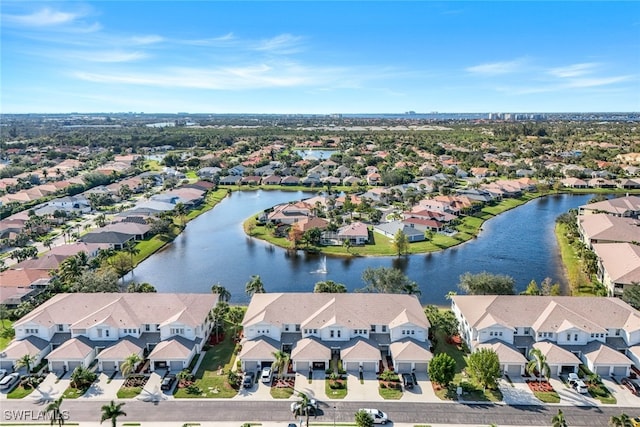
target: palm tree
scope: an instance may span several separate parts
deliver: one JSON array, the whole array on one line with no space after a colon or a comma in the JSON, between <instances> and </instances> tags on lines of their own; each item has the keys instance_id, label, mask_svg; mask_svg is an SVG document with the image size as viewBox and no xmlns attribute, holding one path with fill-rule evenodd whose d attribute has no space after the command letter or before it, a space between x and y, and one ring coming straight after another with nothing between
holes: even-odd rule
<instances>
[{"instance_id":1,"label":"palm tree","mask_svg":"<svg viewBox=\"0 0 640 427\"><path fill-rule=\"evenodd\" d=\"M35 356L27 354L26 354L19 358L16 362L16 367L25 367L27 372L27 375L30 375L31 371L31 366L32 364L35 360Z\"/></svg>"},{"instance_id":2,"label":"palm tree","mask_svg":"<svg viewBox=\"0 0 640 427\"><path fill-rule=\"evenodd\" d=\"M276 351L271 354L274 356L275 360L273 363L273 369L278 371L278 378L282 378L288 368L290 358L289 354L281 350Z\"/></svg>"},{"instance_id":3,"label":"palm tree","mask_svg":"<svg viewBox=\"0 0 640 427\"><path fill-rule=\"evenodd\" d=\"M624 413L622 413L618 416L611 416L610 420L609 421L609 426L616 427L633 427L633 423L630 417Z\"/></svg>"},{"instance_id":4,"label":"palm tree","mask_svg":"<svg viewBox=\"0 0 640 427\"><path fill-rule=\"evenodd\" d=\"M218 336L220 328L224 325L224 320L226 316L229 311L229 304L223 301L218 301L218 302L212 311L214 325L216 336Z\"/></svg>"},{"instance_id":5,"label":"palm tree","mask_svg":"<svg viewBox=\"0 0 640 427\"><path fill-rule=\"evenodd\" d=\"M559 409L557 415L555 415L552 419L552 427L567 427L566 419L565 418L563 413L561 409Z\"/></svg>"},{"instance_id":6,"label":"palm tree","mask_svg":"<svg viewBox=\"0 0 640 427\"><path fill-rule=\"evenodd\" d=\"M55 421L60 426L64 425L65 421L65 417L60 410L60 407L63 400L63 396L60 396L59 398L52 402L47 406L45 410L48 415L49 413L50 419L50 425L54 425Z\"/></svg>"},{"instance_id":7,"label":"palm tree","mask_svg":"<svg viewBox=\"0 0 640 427\"><path fill-rule=\"evenodd\" d=\"M401 288L402 293L410 295L415 295L419 296L421 295L421 291L419 287L416 282L410 282L412 283L407 283L403 284L402 289Z\"/></svg>"},{"instance_id":8,"label":"palm tree","mask_svg":"<svg viewBox=\"0 0 640 427\"><path fill-rule=\"evenodd\" d=\"M132 268L131 271L133 275L133 269L135 268L134 257L134 256L139 254L141 249L137 248L137 247L135 243L131 241L129 241L124 245L123 250L130 255L131 259L131 264Z\"/></svg>"},{"instance_id":9,"label":"palm tree","mask_svg":"<svg viewBox=\"0 0 640 427\"><path fill-rule=\"evenodd\" d=\"M259 275L252 275L250 280L246 284L246 292L250 297L257 293L266 293L265 289L261 279Z\"/></svg>"},{"instance_id":10,"label":"palm tree","mask_svg":"<svg viewBox=\"0 0 640 427\"><path fill-rule=\"evenodd\" d=\"M133 353L128 356L125 359L120 365L120 369L123 375L126 376L133 372L138 364L142 362L142 358L137 354Z\"/></svg>"},{"instance_id":11,"label":"palm tree","mask_svg":"<svg viewBox=\"0 0 640 427\"><path fill-rule=\"evenodd\" d=\"M227 320L233 325L234 329L234 338L237 333L237 327L242 321L244 317L244 309L238 306L234 306L229 309L227 316Z\"/></svg>"},{"instance_id":12,"label":"palm tree","mask_svg":"<svg viewBox=\"0 0 640 427\"><path fill-rule=\"evenodd\" d=\"M126 403L119 403L117 404L112 400L109 405L104 405L101 407L102 413L101 420L101 424L106 420L110 419L111 421L112 427L116 427L117 419L120 416L124 416L128 415L120 408Z\"/></svg>"},{"instance_id":13,"label":"palm tree","mask_svg":"<svg viewBox=\"0 0 640 427\"><path fill-rule=\"evenodd\" d=\"M312 409L315 409L311 403L311 400L307 394L301 392L300 391L298 395L300 399L298 402L299 412L301 415L304 414L306 418L306 427L310 426L309 425L309 416Z\"/></svg>"},{"instance_id":14,"label":"palm tree","mask_svg":"<svg viewBox=\"0 0 640 427\"><path fill-rule=\"evenodd\" d=\"M230 293L225 287L218 283L215 283L211 288L211 292L218 295L219 300L227 302L229 302L231 295Z\"/></svg>"},{"instance_id":15,"label":"palm tree","mask_svg":"<svg viewBox=\"0 0 640 427\"><path fill-rule=\"evenodd\" d=\"M538 373L538 381L540 382L543 375L547 380L550 376L550 368L546 360L546 356L537 348L532 348L529 354L532 359L528 362L527 367L527 371L531 372L535 369Z\"/></svg>"}]
</instances>

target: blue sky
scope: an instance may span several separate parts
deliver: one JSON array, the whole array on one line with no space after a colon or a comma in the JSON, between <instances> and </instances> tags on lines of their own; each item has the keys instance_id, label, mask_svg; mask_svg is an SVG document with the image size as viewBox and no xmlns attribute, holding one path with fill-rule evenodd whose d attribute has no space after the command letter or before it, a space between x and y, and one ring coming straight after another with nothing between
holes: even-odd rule
<instances>
[{"instance_id":1,"label":"blue sky","mask_svg":"<svg viewBox=\"0 0 640 427\"><path fill-rule=\"evenodd\" d=\"M107 112L308 113L400 113L410 110L421 112L541 112L640 111L640 2L552 2L471 2L383 2L337 1L333 2L159 1L40 2L3 0L1 12L1 113Z\"/></svg>"}]
</instances>

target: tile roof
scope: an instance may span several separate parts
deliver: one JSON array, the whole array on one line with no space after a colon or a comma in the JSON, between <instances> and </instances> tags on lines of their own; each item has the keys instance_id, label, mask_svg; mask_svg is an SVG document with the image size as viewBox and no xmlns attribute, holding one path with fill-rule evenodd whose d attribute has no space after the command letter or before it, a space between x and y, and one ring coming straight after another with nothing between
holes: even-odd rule
<instances>
[{"instance_id":1,"label":"tile roof","mask_svg":"<svg viewBox=\"0 0 640 427\"><path fill-rule=\"evenodd\" d=\"M101 360L123 360L132 354L141 355L144 347L137 339L130 337L126 337L121 339L112 345L104 349L98 354L97 358Z\"/></svg>"},{"instance_id":2,"label":"tile roof","mask_svg":"<svg viewBox=\"0 0 640 427\"><path fill-rule=\"evenodd\" d=\"M302 328L321 328L328 324L339 324L350 329L369 329L372 324L389 325L404 312L408 319L418 327L429 328L429 323L417 297L404 294L350 293L333 294L327 293L265 293L254 295L249 305L243 321L244 327L264 322L278 326L286 324L300 324Z\"/></svg>"},{"instance_id":3,"label":"tile roof","mask_svg":"<svg viewBox=\"0 0 640 427\"><path fill-rule=\"evenodd\" d=\"M630 366L634 364L629 358L622 353L598 341L592 341L583 349L583 355L595 365L621 365Z\"/></svg>"},{"instance_id":4,"label":"tile roof","mask_svg":"<svg viewBox=\"0 0 640 427\"><path fill-rule=\"evenodd\" d=\"M478 344L476 348L478 349L487 348L495 351L498 356L500 363L507 364L517 364L524 365L528 363L527 359L521 352L514 348L504 342L497 340L492 341Z\"/></svg>"},{"instance_id":5,"label":"tile roof","mask_svg":"<svg viewBox=\"0 0 640 427\"><path fill-rule=\"evenodd\" d=\"M175 336L169 339L159 342L149 354L148 359L153 360L168 360L172 359L185 360L193 352L196 342L179 336Z\"/></svg>"},{"instance_id":6,"label":"tile roof","mask_svg":"<svg viewBox=\"0 0 640 427\"><path fill-rule=\"evenodd\" d=\"M49 346L49 342L34 336L30 336L22 340L13 340L1 353L5 355L3 357L9 360L16 360L27 354L33 356L39 354L44 349Z\"/></svg>"},{"instance_id":7,"label":"tile roof","mask_svg":"<svg viewBox=\"0 0 640 427\"><path fill-rule=\"evenodd\" d=\"M615 283L629 284L636 283L640 283L640 246L628 243L609 243L605 244L593 244L594 253L601 259L603 266L611 280Z\"/></svg>"},{"instance_id":8,"label":"tile roof","mask_svg":"<svg viewBox=\"0 0 640 427\"><path fill-rule=\"evenodd\" d=\"M253 340L246 340L242 342L242 349L238 355L238 358L242 360L269 360L274 361L275 359L273 353L280 350L278 342L265 337L260 337L259 339Z\"/></svg>"},{"instance_id":9,"label":"tile roof","mask_svg":"<svg viewBox=\"0 0 640 427\"><path fill-rule=\"evenodd\" d=\"M432 359L433 355L426 345L426 344L418 342L410 338L405 338L405 339L391 343L389 346L389 351L393 358L394 362L405 361L428 361Z\"/></svg>"},{"instance_id":10,"label":"tile roof","mask_svg":"<svg viewBox=\"0 0 640 427\"><path fill-rule=\"evenodd\" d=\"M539 349L546 358L547 363L550 365L577 365L581 363L580 359L576 355L565 349L549 341L541 341L533 344L533 348Z\"/></svg>"},{"instance_id":11,"label":"tile roof","mask_svg":"<svg viewBox=\"0 0 640 427\"><path fill-rule=\"evenodd\" d=\"M327 360L331 359L331 349L315 338L305 338L298 341L293 348L291 352L291 360Z\"/></svg>"},{"instance_id":12,"label":"tile roof","mask_svg":"<svg viewBox=\"0 0 640 427\"><path fill-rule=\"evenodd\" d=\"M75 337L77 338L72 338L66 341L47 355L47 359L50 361L59 360L65 361L70 360L83 360L94 350L93 345L86 337Z\"/></svg>"},{"instance_id":13,"label":"tile roof","mask_svg":"<svg viewBox=\"0 0 640 427\"><path fill-rule=\"evenodd\" d=\"M493 322L513 328L518 327L530 327L535 324L547 328L546 332L558 331L565 320L581 328L594 329L600 332L607 328L625 329L633 331L640 330L640 313L618 298L608 297L537 296L515 295L457 295L452 297L452 301L462 313L471 327L480 328L487 325L487 319L491 318Z\"/></svg>"},{"instance_id":14,"label":"tile roof","mask_svg":"<svg viewBox=\"0 0 640 427\"><path fill-rule=\"evenodd\" d=\"M369 342L363 339L355 338L357 339L352 340L341 349L340 356L343 361L356 361L360 362L367 361L379 361L381 358L381 353L380 348L373 345Z\"/></svg>"},{"instance_id":15,"label":"tile roof","mask_svg":"<svg viewBox=\"0 0 640 427\"><path fill-rule=\"evenodd\" d=\"M177 315L181 322L194 327L200 325L206 318L217 303L218 296L214 294L135 293L70 293L58 294L17 321L14 326L32 322L48 327L59 324L78 325L79 328L92 322L104 322L114 326L123 327L138 327L143 324L160 324Z\"/></svg>"}]
</instances>

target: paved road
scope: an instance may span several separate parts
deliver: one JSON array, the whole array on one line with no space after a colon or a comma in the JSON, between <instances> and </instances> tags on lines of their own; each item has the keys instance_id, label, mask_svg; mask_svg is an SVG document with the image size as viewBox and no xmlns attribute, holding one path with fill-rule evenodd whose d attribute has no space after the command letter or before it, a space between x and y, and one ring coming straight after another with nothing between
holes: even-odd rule
<instances>
[{"instance_id":1,"label":"paved road","mask_svg":"<svg viewBox=\"0 0 640 427\"><path fill-rule=\"evenodd\" d=\"M484 404L390 402L364 403L363 402L321 402L320 407L323 413L311 421L331 423L334 419L338 422L353 422L353 415L359 408L373 406L388 413L392 422L401 423L463 424L488 425L492 423L499 425L548 425L558 409L563 409L569 426L606 426L611 415L618 415L622 412L634 416L640 415L640 407L630 408L610 407L520 406ZM185 399L180 401L170 400L153 403L136 400L127 400L123 409L127 414L126 420L143 422L154 421L236 421L240 422L259 421L295 421L289 410L290 401L246 401ZM95 421L100 419L101 407L107 402L101 401L64 400L62 407L69 413L70 421ZM1 409L0 421L16 421L16 414L22 411L33 414L44 410L46 404L36 404L27 400L16 401L4 400L0 403Z\"/></svg>"}]
</instances>

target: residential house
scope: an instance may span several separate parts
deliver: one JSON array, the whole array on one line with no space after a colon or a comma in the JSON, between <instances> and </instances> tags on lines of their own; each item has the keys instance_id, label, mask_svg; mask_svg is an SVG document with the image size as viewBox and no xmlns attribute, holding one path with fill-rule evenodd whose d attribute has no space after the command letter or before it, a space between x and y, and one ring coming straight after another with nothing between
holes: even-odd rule
<instances>
[{"instance_id":1,"label":"residential house","mask_svg":"<svg viewBox=\"0 0 640 427\"><path fill-rule=\"evenodd\" d=\"M618 298L553 296L460 295L452 297L452 310L459 322L461 335L471 350L476 351L480 344L499 342L525 355L542 343L546 353L554 352L562 356L563 363L555 365L552 375L576 371L577 366L576 359L567 356L567 352L571 353L591 370L599 375L623 377L628 375L633 362L625 355L629 347L640 344L640 313ZM522 372L520 364L514 363L504 367L509 374L517 375Z\"/></svg>"},{"instance_id":2,"label":"residential house","mask_svg":"<svg viewBox=\"0 0 640 427\"><path fill-rule=\"evenodd\" d=\"M585 215L599 213L604 213L615 216L637 218L640 216L640 196L627 196L610 199L604 201L592 203L580 206L578 214L581 215Z\"/></svg>"},{"instance_id":3,"label":"residential house","mask_svg":"<svg viewBox=\"0 0 640 427\"><path fill-rule=\"evenodd\" d=\"M404 223L400 221L393 221L391 222L378 224L373 227L373 231L383 235L390 238L394 238L397 232L401 231L407 236L407 240L410 242L424 241L425 239L424 231L421 231L415 227Z\"/></svg>"},{"instance_id":4,"label":"residential house","mask_svg":"<svg viewBox=\"0 0 640 427\"><path fill-rule=\"evenodd\" d=\"M624 217L611 216L611 215L604 213L579 216L577 218L579 233L584 244L589 247L596 243L607 243L640 242L640 220Z\"/></svg>"},{"instance_id":5,"label":"residential house","mask_svg":"<svg viewBox=\"0 0 640 427\"><path fill-rule=\"evenodd\" d=\"M325 231L322 236L322 243L326 245L340 246L347 242L353 246L358 246L365 245L369 240L369 233L368 226L361 222L353 222L355 223L348 224L341 227L336 231Z\"/></svg>"},{"instance_id":6,"label":"residential house","mask_svg":"<svg viewBox=\"0 0 640 427\"><path fill-rule=\"evenodd\" d=\"M610 296L621 296L625 289L632 286L639 286L640 282L640 247L638 244L624 243L601 243L592 245L593 250L597 257L598 269L597 278L607 289Z\"/></svg>"},{"instance_id":7,"label":"residential house","mask_svg":"<svg viewBox=\"0 0 640 427\"><path fill-rule=\"evenodd\" d=\"M17 359L27 354L40 358L47 356L49 370L56 372L72 371L77 366L87 367L97 358L102 369L109 371L117 370L126 357L133 353L140 354L140 349L146 350L151 371L164 368L177 372L187 367L195 355L200 351L212 328L210 314L219 299L216 294L128 293L74 293L70 294L58 294L14 323L15 339L8 348L27 348L30 352L5 357L2 363L14 366Z\"/></svg>"},{"instance_id":8,"label":"residential house","mask_svg":"<svg viewBox=\"0 0 640 427\"><path fill-rule=\"evenodd\" d=\"M400 294L367 294L347 293L339 294L317 293L265 293L253 295L243 321L244 338L242 342L242 349L238 356L244 371L254 371L270 365L275 361L273 353L279 349L290 353L294 371L305 373L317 369L324 371L328 368L330 359L342 360L344 369L352 373L374 373L379 371L382 359L391 356L397 372L426 371L431 355L428 337L429 323L416 296Z\"/></svg>"}]
</instances>

